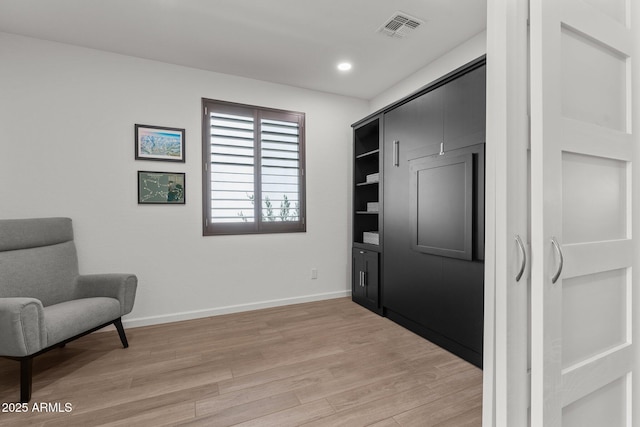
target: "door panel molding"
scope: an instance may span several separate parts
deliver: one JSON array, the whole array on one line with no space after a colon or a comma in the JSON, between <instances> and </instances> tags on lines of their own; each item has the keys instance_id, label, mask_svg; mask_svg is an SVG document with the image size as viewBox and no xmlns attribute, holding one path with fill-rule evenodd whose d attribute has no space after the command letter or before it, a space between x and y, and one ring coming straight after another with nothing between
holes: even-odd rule
<instances>
[{"instance_id":1,"label":"door panel molding","mask_svg":"<svg viewBox=\"0 0 640 427\"><path fill-rule=\"evenodd\" d=\"M582 362L563 370L562 393L562 407L567 406L606 385L628 374L632 369L633 346L629 344L624 344L608 351L595 356Z\"/></svg>"},{"instance_id":2,"label":"door panel molding","mask_svg":"<svg viewBox=\"0 0 640 427\"><path fill-rule=\"evenodd\" d=\"M633 138L631 134L624 132L617 131L593 124L567 118L562 118L561 141L563 151L572 152L579 152L583 154L599 157L604 157L618 160L631 161L633 157ZM602 142L606 140L606 145Z\"/></svg>"},{"instance_id":3,"label":"door panel molding","mask_svg":"<svg viewBox=\"0 0 640 427\"><path fill-rule=\"evenodd\" d=\"M570 244L564 245L563 250L565 258L565 267L562 275L564 279L593 274L600 272L625 268L629 267L633 261L633 241L630 239L608 241Z\"/></svg>"},{"instance_id":4,"label":"door panel molding","mask_svg":"<svg viewBox=\"0 0 640 427\"><path fill-rule=\"evenodd\" d=\"M630 30L627 26L622 24L613 18L605 14L594 7L580 0L563 0L562 14L561 18L562 24L573 29L578 32L627 56L631 56L633 43Z\"/></svg>"}]
</instances>

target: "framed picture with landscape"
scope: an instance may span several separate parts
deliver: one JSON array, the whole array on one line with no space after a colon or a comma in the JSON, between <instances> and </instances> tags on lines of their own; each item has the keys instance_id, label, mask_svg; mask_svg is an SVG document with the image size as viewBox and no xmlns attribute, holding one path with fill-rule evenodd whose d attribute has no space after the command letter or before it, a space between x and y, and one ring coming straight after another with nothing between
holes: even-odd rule
<instances>
[{"instance_id":1,"label":"framed picture with landscape","mask_svg":"<svg viewBox=\"0 0 640 427\"><path fill-rule=\"evenodd\" d=\"M185 204L185 173L167 172L138 171L138 204Z\"/></svg>"},{"instance_id":2,"label":"framed picture with landscape","mask_svg":"<svg viewBox=\"0 0 640 427\"><path fill-rule=\"evenodd\" d=\"M151 160L166 161L185 162L185 129L154 126L135 124L135 160Z\"/></svg>"}]
</instances>

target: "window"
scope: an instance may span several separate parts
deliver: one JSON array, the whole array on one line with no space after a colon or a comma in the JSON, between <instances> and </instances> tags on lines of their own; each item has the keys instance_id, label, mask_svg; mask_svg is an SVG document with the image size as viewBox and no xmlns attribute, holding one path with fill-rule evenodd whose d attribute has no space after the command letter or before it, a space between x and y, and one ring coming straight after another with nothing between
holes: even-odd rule
<instances>
[{"instance_id":1,"label":"window","mask_svg":"<svg viewBox=\"0 0 640 427\"><path fill-rule=\"evenodd\" d=\"M306 231L305 216L304 141L305 113L292 112L212 100L203 99L203 235L292 232Z\"/></svg>"}]
</instances>

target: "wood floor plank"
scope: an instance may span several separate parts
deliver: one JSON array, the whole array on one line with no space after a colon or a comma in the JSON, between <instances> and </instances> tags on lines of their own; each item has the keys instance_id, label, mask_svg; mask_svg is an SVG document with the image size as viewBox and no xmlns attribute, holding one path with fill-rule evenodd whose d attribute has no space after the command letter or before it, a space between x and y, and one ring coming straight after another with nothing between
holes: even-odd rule
<instances>
[{"instance_id":1,"label":"wood floor plank","mask_svg":"<svg viewBox=\"0 0 640 427\"><path fill-rule=\"evenodd\" d=\"M287 409L299 406L300 402L292 391L272 396L224 409L211 415L200 416L196 411L196 418L192 421L178 424L184 426L202 425L223 427L230 426L278 412Z\"/></svg>"},{"instance_id":2,"label":"wood floor plank","mask_svg":"<svg viewBox=\"0 0 640 427\"><path fill-rule=\"evenodd\" d=\"M430 375L426 374L416 375L413 373L406 371L398 375L375 380L364 384L360 384L345 391L329 395L326 399L336 411L343 411L353 407L404 391L413 389L426 384L436 378L435 374Z\"/></svg>"},{"instance_id":3,"label":"wood floor plank","mask_svg":"<svg viewBox=\"0 0 640 427\"><path fill-rule=\"evenodd\" d=\"M392 418L388 418L373 424L371 424L367 427L397 427L400 425Z\"/></svg>"},{"instance_id":4,"label":"wood floor plank","mask_svg":"<svg viewBox=\"0 0 640 427\"><path fill-rule=\"evenodd\" d=\"M339 353L299 362L281 366L273 367L254 373L241 376L237 376L229 380L223 380L218 383L221 393L228 393L283 379L326 368L328 369L339 364L343 361L343 354Z\"/></svg>"},{"instance_id":5,"label":"wood floor plank","mask_svg":"<svg viewBox=\"0 0 640 427\"><path fill-rule=\"evenodd\" d=\"M455 394L468 387L470 382L481 381L481 371L470 371L471 375L466 372L449 376L436 381L432 384L422 386L350 408L309 424L309 426L341 426L350 427L365 426L407 411L437 400L447 395Z\"/></svg>"},{"instance_id":6,"label":"wood floor plank","mask_svg":"<svg viewBox=\"0 0 640 427\"><path fill-rule=\"evenodd\" d=\"M331 406L326 400L322 399L311 403L304 404L268 415L250 420L236 425L238 427L296 427L329 415L335 413Z\"/></svg>"},{"instance_id":7,"label":"wood floor plank","mask_svg":"<svg viewBox=\"0 0 640 427\"><path fill-rule=\"evenodd\" d=\"M338 393L341 393L361 387L366 387L377 380L396 376L408 373L403 365L397 366L387 363L379 365L369 366L364 369L360 368L352 370L349 374L334 376L335 378L313 387L306 387L297 391L296 394L302 403L310 402L319 399L328 397Z\"/></svg>"},{"instance_id":8,"label":"wood floor plank","mask_svg":"<svg viewBox=\"0 0 640 427\"><path fill-rule=\"evenodd\" d=\"M445 421L437 425L436 427L480 427L482 423L481 421L482 413L482 408L477 406L463 413L456 416L452 417Z\"/></svg>"},{"instance_id":9,"label":"wood floor plank","mask_svg":"<svg viewBox=\"0 0 640 427\"><path fill-rule=\"evenodd\" d=\"M72 412L0 413L0 426L143 426L179 425L222 426L226 425L259 426L371 426L382 427L439 425L443 426L481 425L482 375L480 370L394 323L355 304L348 298L336 299L131 329L127 331L130 347L122 350L116 331L94 333L34 359L33 402L72 404ZM19 395L19 363L0 358L0 402L16 402Z\"/></svg>"},{"instance_id":10,"label":"wood floor plank","mask_svg":"<svg viewBox=\"0 0 640 427\"><path fill-rule=\"evenodd\" d=\"M277 357L266 358L262 360L256 360L241 364L234 364L232 368L234 377L237 377L259 372L276 367L281 367L320 358L325 356L341 354L345 351L339 346L325 346L319 345L308 347L305 349L292 350L290 353ZM286 343L281 344L286 346Z\"/></svg>"},{"instance_id":11,"label":"wood floor plank","mask_svg":"<svg viewBox=\"0 0 640 427\"><path fill-rule=\"evenodd\" d=\"M316 371L303 373L299 375L288 377L278 380L260 384L255 386L221 394L205 399L200 400L196 402L196 411L199 416L215 413L225 409L291 391L310 386L311 387L321 384L333 378L330 372L325 369Z\"/></svg>"},{"instance_id":12,"label":"wood floor plank","mask_svg":"<svg viewBox=\"0 0 640 427\"><path fill-rule=\"evenodd\" d=\"M393 417L400 426L407 427L431 427L445 423L472 409L481 408L482 402L482 385L480 380L477 383L454 394L447 395L442 398ZM480 421L480 418L475 418L476 423Z\"/></svg>"},{"instance_id":13,"label":"wood floor plank","mask_svg":"<svg viewBox=\"0 0 640 427\"><path fill-rule=\"evenodd\" d=\"M164 404L159 401L151 405L119 405L112 410L107 414L88 413L83 417L74 416L72 424L65 418L61 418L54 421L45 423L43 427L67 427L71 425L82 426L91 426L97 423L101 426L113 426L153 425L157 426L172 425L185 420L193 419L195 415L195 406L193 402L189 402L173 404Z\"/></svg>"}]
</instances>

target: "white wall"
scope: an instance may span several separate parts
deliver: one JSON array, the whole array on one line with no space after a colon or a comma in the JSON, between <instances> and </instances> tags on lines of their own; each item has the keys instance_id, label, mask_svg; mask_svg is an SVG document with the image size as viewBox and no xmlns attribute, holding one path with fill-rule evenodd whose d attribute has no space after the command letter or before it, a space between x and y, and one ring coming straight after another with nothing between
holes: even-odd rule
<instances>
[{"instance_id":1,"label":"white wall","mask_svg":"<svg viewBox=\"0 0 640 427\"><path fill-rule=\"evenodd\" d=\"M486 30L485 30L433 61L423 68L414 73L370 100L369 109L370 114L418 90L428 84L454 70L479 57L486 54Z\"/></svg>"},{"instance_id":2,"label":"white wall","mask_svg":"<svg viewBox=\"0 0 640 427\"><path fill-rule=\"evenodd\" d=\"M129 326L148 324L296 302L350 295L349 216L351 169L351 123L369 113L366 101L156 62L99 51L0 33L0 180L0 218L67 216L73 218L81 273L132 272L138 275L139 287L134 311L125 319ZM203 237L201 230L201 97L305 112L307 153L307 233L246 236ZM186 163L134 161L134 123L186 128ZM137 170L186 172L186 206L138 206L137 201ZM310 268L318 268L318 280L310 280Z\"/></svg>"}]
</instances>

